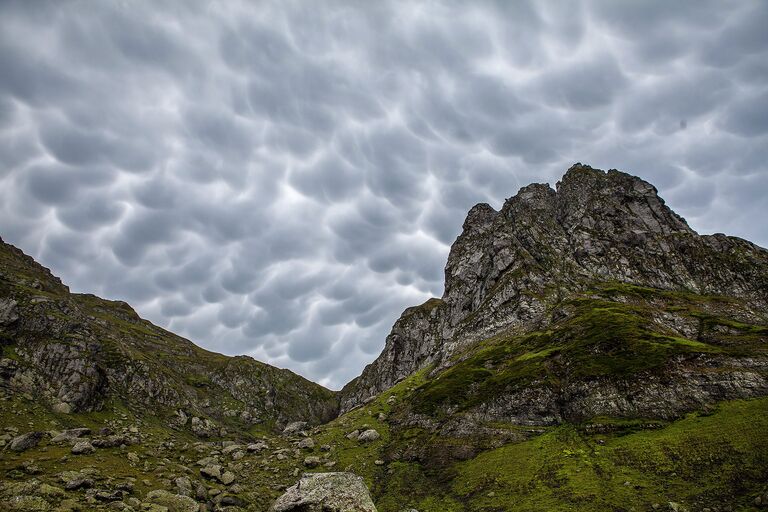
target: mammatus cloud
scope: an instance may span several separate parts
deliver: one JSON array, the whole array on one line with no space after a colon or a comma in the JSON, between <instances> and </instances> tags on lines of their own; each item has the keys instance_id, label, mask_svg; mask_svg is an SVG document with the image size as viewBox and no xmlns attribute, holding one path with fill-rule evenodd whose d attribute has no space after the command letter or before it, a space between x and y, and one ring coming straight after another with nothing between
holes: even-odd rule
<instances>
[{"instance_id":1,"label":"mammatus cloud","mask_svg":"<svg viewBox=\"0 0 768 512\"><path fill-rule=\"evenodd\" d=\"M702 232L723 231L768 245L768 200L768 4L760 1L620 2L605 0L569 4L536 2L374 2L270 2L1 2L0 7L0 236L35 256L77 290L127 300L146 317L215 351L242 353L292 369L331 387L340 387L380 352L388 329L403 308L442 293L442 267L468 208L482 200L497 206L528 182L554 182L573 161L627 170L656 184L667 201Z\"/></svg>"}]
</instances>

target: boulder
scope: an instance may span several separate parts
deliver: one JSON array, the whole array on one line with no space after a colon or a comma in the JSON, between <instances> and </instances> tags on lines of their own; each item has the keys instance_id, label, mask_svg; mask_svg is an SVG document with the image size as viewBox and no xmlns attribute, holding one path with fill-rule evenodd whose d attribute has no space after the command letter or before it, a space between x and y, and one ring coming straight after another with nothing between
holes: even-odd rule
<instances>
[{"instance_id":1,"label":"boulder","mask_svg":"<svg viewBox=\"0 0 768 512\"><path fill-rule=\"evenodd\" d=\"M320 458L315 456L309 456L304 459L304 465L310 468L313 468L319 466L321 462Z\"/></svg>"},{"instance_id":2,"label":"boulder","mask_svg":"<svg viewBox=\"0 0 768 512\"><path fill-rule=\"evenodd\" d=\"M172 493L164 490L152 490L146 496L145 501L157 505L167 508L169 512L198 512L199 507L196 501L190 497Z\"/></svg>"},{"instance_id":3,"label":"boulder","mask_svg":"<svg viewBox=\"0 0 768 512\"><path fill-rule=\"evenodd\" d=\"M322 473L304 474L296 485L292 486L280 497L274 503L268 511L273 512L377 512L363 478L351 473L333 472L331 473Z\"/></svg>"},{"instance_id":4,"label":"boulder","mask_svg":"<svg viewBox=\"0 0 768 512\"><path fill-rule=\"evenodd\" d=\"M76 443L71 449L71 453L75 455L89 454L94 452L96 450L89 440L85 440Z\"/></svg>"},{"instance_id":5,"label":"boulder","mask_svg":"<svg viewBox=\"0 0 768 512\"><path fill-rule=\"evenodd\" d=\"M91 429L87 428L75 428L71 429L65 430L52 437L51 442L55 444L64 443L68 443L72 441L91 434Z\"/></svg>"},{"instance_id":6,"label":"boulder","mask_svg":"<svg viewBox=\"0 0 768 512\"><path fill-rule=\"evenodd\" d=\"M307 437L303 439L299 442L297 446L302 449L310 450L314 449L315 445L315 444L312 438Z\"/></svg>"},{"instance_id":7,"label":"boulder","mask_svg":"<svg viewBox=\"0 0 768 512\"><path fill-rule=\"evenodd\" d=\"M287 425L283 430L283 434L287 435L291 435L296 434L304 430L307 426L307 422L301 421L295 421L297 422L292 422Z\"/></svg>"},{"instance_id":8,"label":"boulder","mask_svg":"<svg viewBox=\"0 0 768 512\"><path fill-rule=\"evenodd\" d=\"M259 452L264 450L268 448L268 445L265 443L260 441L256 443L250 444L246 447L249 452Z\"/></svg>"},{"instance_id":9,"label":"boulder","mask_svg":"<svg viewBox=\"0 0 768 512\"><path fill-rule=\"evenodd\" d=\"M200 469L200 472L202 476L209 479L213 479L220 480L222 475L221 474L221 466L217 465L208 465Z\"/></svg>"},{"instance_id":10,"label":"boulder","mask_svg":"<svg viewBox=\"0 0 768 512\"><path fill-rule=\"evenodd\" d=\"M38 432L36 431L23 434L13 438L10 443L9 448L11 451L21 452L34 447L38 445L43 436L43 432Z\"/></svg>"},{"instance_id":11,"label":"boulder","mask_svg":"<svg viewBox=\"0 0 768 512\"><path fill-rule=\"evenodd\" d=\"M380 434L374 429L368 429L361 433L357 438L359 442L371 442L376 440L380 438Z\"/></svg>"}]
</instances>

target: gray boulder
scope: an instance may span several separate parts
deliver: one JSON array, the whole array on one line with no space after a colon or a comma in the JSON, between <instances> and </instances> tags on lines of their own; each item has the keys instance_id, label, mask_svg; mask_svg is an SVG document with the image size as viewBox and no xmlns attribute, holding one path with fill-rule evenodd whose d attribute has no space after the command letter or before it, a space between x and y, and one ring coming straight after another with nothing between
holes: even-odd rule
<instances>
[{"instance_id":1,"label":"gray boulder","mask_svg":"<svg viewBox=\"0 0 768 512\"><path fill-rule=\"evenodd\" d=\"M162 507L166 507L169 512L198 512L199 507L196 501L190 497L172 493L164 490L153 490L148 493L146 497L146 501L153 504L158 505Z\"/></svg>"},{"instance_id":2,"label":"gray boulder","mask_svg":"<svg viewBox=\"0 0 768 512\"><path fill-rule=\"evenodd\" d=\"M332 473L324 473L304 474L299 482L287 490L285 494L278 498L269 510L275 512L376 512L376 508L362 477L350 473L334 472Z\"/></svg>"},{"instance_id":3,"label":"gray boulder","mask_svg":"<svg viewBox=\"0 0 768 512\"><path fill-rule=\"evenodd\" d=\"M21 452L34 447L39 443L43 436L43 432L30 432L18 436L12 439L9 445L9 449L17 452Z\"/></svg>"},{"instance_id":4,"label":"gray boulder","mask_svg":"<svg viewBox=\"0 0 768 512\"><path fill-rule=\"evenodd\" d=\"M287 435L291 435L296 434L304 430L307 426L307 422L301 421L297 421L288 424L283 430L283 434Z\"/></svg>"},{"instance_id":5,"label":"gray boulder","mask_svg":"<svg viewBox=\"0 0 768 512\"><path fill-rule=\"evenodd\" d=\"M85 440L76 443L71 449L71 453L76 455L89 454L94 452L96 450L89 440Z\"/></svg>"},{"instance_id":6,"label":"gray boulder","mask_svg":"<svg viewBox=\"0 0 768 512\"><path fill-rule=\"evenodd\" d=\"M68 443L74 440L79 439L84 436L91 434L91 429L87 428L75 428L62 431L56 435L51 439L51 443L57 444L60 443Z\"/></svg>"},{"instance_id":7,"label":"gray boulder","mask_svg":"<svg viewBox=\"0 0 768 512\"><path fill-rule=\"evenodd\" d=\"M368 429L361 433L358 438L358 442L371 442L376 440L380 438L380 434L376 430L372 429Z\"/></svg>"}]
</instances>

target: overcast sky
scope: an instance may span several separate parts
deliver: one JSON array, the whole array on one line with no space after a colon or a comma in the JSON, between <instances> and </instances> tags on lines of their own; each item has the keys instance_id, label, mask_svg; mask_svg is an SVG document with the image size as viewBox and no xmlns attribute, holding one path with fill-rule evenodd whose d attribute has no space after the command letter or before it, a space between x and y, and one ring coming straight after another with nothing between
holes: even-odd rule
<instances>
[{"instance_id":1,"label":"overcast sky","mask_svg":"<svg viewBox=\"0 0 768 512\"><path fill-rule=\"evenodd\" d=\"M0 236L37 258L75 290L128 301L145 317L214 351L253 356L338 389L379 354L391 325L405 307L442 294L443 265L468 209L478 201L497 206L529 182L553 183L575 161L624 170L653 182L670 205L702 233L725 232L768 244L768 1L716 1L452 2L302 2L0 1Z\"/></svg>"}]
</instances>

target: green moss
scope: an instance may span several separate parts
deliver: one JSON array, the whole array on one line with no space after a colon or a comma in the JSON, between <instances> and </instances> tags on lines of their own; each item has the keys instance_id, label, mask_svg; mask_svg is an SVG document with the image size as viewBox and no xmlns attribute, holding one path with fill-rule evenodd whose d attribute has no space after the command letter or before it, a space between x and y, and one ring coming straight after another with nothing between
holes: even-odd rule
<instances>
[{"instance_id":1,"label":"green moss","mask_svg":"<svg viewBox=\"0 0 768 512\"><path fill-rule=\"evenodd\" d=\"M693 414L664 428L618 436L586 435L572 426L563 426L532 440L485 452L473 460L455 465L458 472L451 491L466 504L466 511L504 511L540 510L565 511L649 510L653 503L681 502L696 510L721 503L749 505L768 475L768 399L725 403L717 413L706 416Z\"/></svg>"},{"instance_id":2,"label":"green moss","mask_svg":"<svg viewBox=\"0 0 768 512\"><path fill-rule=\"evenodd\" d=\"M665 332L651 321L653 311L649 305L614 301L592 296L584 296L564 303L570 315L549 330L520 335L510 334L497 336L472 347L462 360L419 388L414 396L414 406L417 411L429 414L439 414L468 408L491 399L501 393L509 392L534 384L557 388L564 379L590 379L606 376L626 376L663 367L674 354L722 352L723 348L700 341L687 339Z\"/></svg>"}]
</instances>

